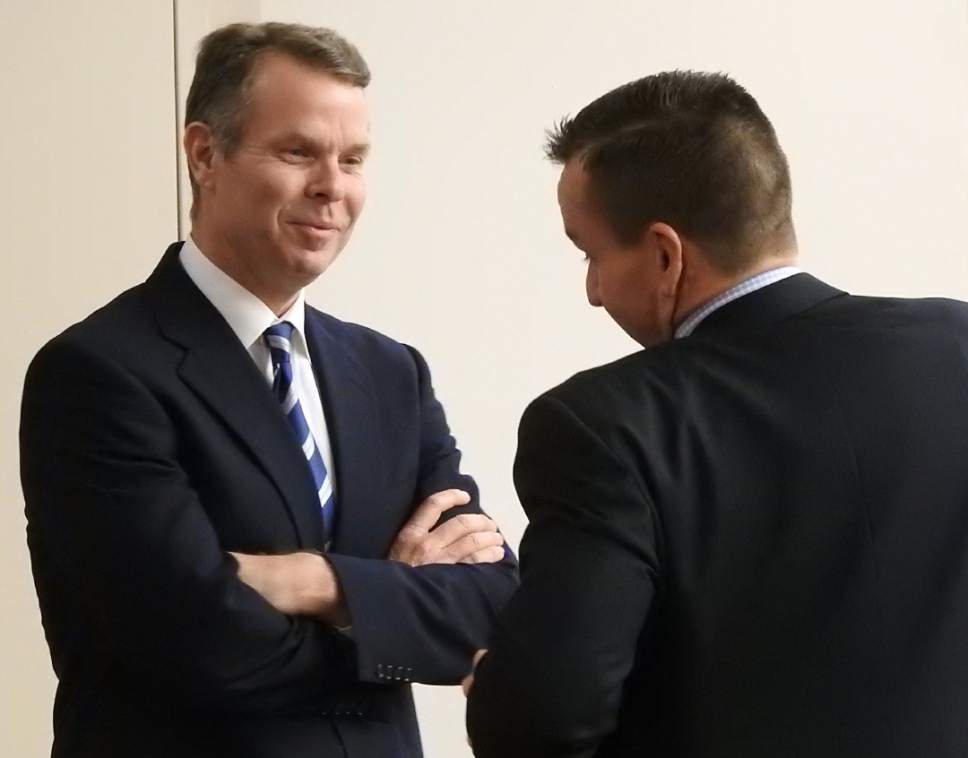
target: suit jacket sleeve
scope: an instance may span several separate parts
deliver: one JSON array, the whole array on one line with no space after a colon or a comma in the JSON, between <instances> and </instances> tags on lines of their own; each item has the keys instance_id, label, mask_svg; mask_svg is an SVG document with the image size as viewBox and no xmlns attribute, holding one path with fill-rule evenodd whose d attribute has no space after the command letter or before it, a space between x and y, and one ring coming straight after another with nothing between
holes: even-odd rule
<instances>
[{"instance_id":1,"label":"suit jacket sleeve","mask_svg":"<svg viewBox=\"0 0 968 758\"><path fill-rule=\"evenodd\" d=\"M223 549L188 477L178 462L179 442L169 413L136 377L110 359L62 336L45 347L34 360L26 377L21 424L21 468L28 520L28 535L38 592L46 615L57 615L57 628L74 630L87 649L95 646L103 663L188 706L261 712L299 708L354 679L347 641L321 624L280 614L236 577L236 563Z\"/></svg>"},{"instance_id":2,"label":"suit jacket sleeve","mask_svg":"<svg viewBox=\"0 0 968 758\"><path fill-rule=\"evenodd\" d=\"M332 554L328 557L338 575L352 620L357 659L357 676L364 682L412 681L433 684L456 684L468 673L473 652L486 644L497 614L517 585L517 560L508 548L501 563L484 565L428 565L414 568L400 562ZM420 413L420 448L418 482L414 498L419 505L429 494L454 487L468 491L472 498L470 505L448 511L442 521L463 513L481 513L477 488L473 480L460 472L460 453L448 428L444 411L434 394L427 365L418 351L410 349L418 374Z\"/></svg>"},{"instance_id":3,"label":"suit jacket sleeve","mask_svg":"<svg viewBox=\"0 0 968 758\"><path fill-rule=\"evenodd\" d=\"M649 497L628 466L597 433L561 401L547 394L532 404L521 421L514 482L530 522L521 545L522 584L499 621L490 652L480 662L468 704L467 727L476 755L481 758L523 756L590 756L615 726L625 680L632 669L637 643L654 598L658 568L657 545L658 527Z\"/></svg>"}]
</instances>

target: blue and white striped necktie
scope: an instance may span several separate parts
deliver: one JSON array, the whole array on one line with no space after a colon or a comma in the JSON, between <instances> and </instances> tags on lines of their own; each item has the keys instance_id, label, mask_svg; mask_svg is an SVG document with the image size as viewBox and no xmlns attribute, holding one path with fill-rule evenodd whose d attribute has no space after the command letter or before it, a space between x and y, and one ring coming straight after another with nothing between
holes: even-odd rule
<instances>
[{"instance_id":1,"label":"blue and white striped necktie","mask_svg":"<svg viewBox=\"0 0 968 758\"><path fill-rule=\"evenodd\" d=\"M291 358L291 339L295 328L290 322L280 322L266 329L264 335L269 348L273 367L273 393L280 404L296 439L300 445L310 468L322 509L324 541L328 544L332 536L335 510L335 502L332 480L328 473L320 452L308 424L297 395Z\"/></svg>"}]
</instances>

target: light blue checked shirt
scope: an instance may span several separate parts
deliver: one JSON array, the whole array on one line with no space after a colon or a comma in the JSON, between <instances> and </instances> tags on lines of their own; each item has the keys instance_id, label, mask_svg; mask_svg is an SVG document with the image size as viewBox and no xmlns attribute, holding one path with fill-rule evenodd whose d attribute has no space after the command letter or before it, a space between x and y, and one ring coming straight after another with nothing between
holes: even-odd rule
<instances>
[{"instance_id":1,"label":"light blue checked shirt","mask_svg":"<svg viewBox=\"0 0 968 758\"><path fill-rule=\"evenodd\" d=\"M784 266L757 274L716 296L697 309L678 326L674 335L676 339L689 336L705 318L721 307L730 302L776 282L802 272L795 266Z\"/></svg>"}]
</instances>

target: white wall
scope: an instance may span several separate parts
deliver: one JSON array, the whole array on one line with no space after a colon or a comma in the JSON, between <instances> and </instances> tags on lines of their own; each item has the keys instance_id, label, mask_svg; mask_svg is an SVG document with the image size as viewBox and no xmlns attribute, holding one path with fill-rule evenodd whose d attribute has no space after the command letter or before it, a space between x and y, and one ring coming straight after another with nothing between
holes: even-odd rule
<instances>
[{"instance_id":1,"label":"white wall","mask_svg":"<svg viewBox=\"0 0 968 758\"><path fill-rule=\"evenodd\" d=\"M560 232L553 190L557 172L541 158L542 130L614 85L672 67L724 70L748 86L774 121L793 166L796 217L805 267L851 291L908 295L943 294L968 299L968 267L959 223L968 208L968 6L964 0L786 0L717 0L563 2L548 0L432 1L178 0L179 82L183 100L196 40L212 26L234 20L282 20L334 26L359 45L371 64L374 154L368 174L370 201L354 240L340 261L309 292L313 304L414 343L428 356L442 398L487 506L516 544L525 526L509 479L517 420L528 399L577 370L631 351L635 346L604 316L583 302L583 265ZM5 676L0 755L42 755L48 743L52 682L29 578L17 475L15 429L23 369L43 340L146 273L175 229L174 120L170 1L89 0L83 4L2 0L1 28L12 29L0 51L5 118L0 146L5 178L1 210L7 247L2 299L11 352L0 386L3 503L2 547ZM428 758L469 756L463 739L463 698L453 689L419 688L418 700ZM47 305L40 313L30 307L40 295Z\"/></svg>"},{"instance_id":2,"label":"white wall","mask_svg":"<svg viewBox=\"0 0 968 758\"><path fill-rule=\"evenodd\" d=\"M176 220L172 6L170 0L100 0L75 4L51 0L1 1L0 98L3 108L0 144L0 227L3 235L0 302L4 349L0 377L0 574L0 755L22 758L49 755L54 681L32 584L24 533L23 499L20 492L17 435L21 389L27 363L43 342L135 282L145 278L176 233Z\"/></svg>"}]
</instances>

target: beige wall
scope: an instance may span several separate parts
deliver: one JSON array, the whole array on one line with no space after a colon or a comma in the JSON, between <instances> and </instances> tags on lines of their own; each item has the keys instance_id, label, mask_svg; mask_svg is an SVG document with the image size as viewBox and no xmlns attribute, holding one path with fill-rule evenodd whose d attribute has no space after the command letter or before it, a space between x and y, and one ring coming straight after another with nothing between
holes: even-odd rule
<instances>
[{"instance_id":1,"label":"beige wall","mask_svg":"<svg viewBox=\"0 0 968 758\"><path fill-rule=\"evenodd\" d=\"M1 101L6 105L0 152L5 181L0 189L6 268L2 281L9 368L0 379L0 486L4 495L0 568L5 572L0 755L33 756L48 750L52 681L29 576L17 471L17 409L25 363L45 339L148 273L164 244L176 235L175 60L180 100L186 92L194 46L204 31L231 20L286 20L335 26L359 44L371 63L374 154L368 173L371 200L353 242L338 264L310 290L313 304L416 344L429 358L439 391L488 506L516 545L525 526L509 479L516 423L528 399L576 370L621 355L634 347L603 315L584 304L580 256L561 235L554 198L555 170L541 159L542 129L612 86L648 72L675 67L725 70L747 84L773 119L792 162L803 266L851 291L909 295L942 294L968 299L968 258L960 225L968 207L968 7L964 0L792 0L780 4L762 0L647 2L640 0L447 2L443 0L320 2L313 0L176 0L119 0L76 3L0 0L0 27L14 30L0 50ZM452 688L418 688L427 758L465 757L462 696Z\"/></svg>"},{"instance_id":2,"label":"beige wall","mask_svg":"<svg viewBox=\"0 0 968 758\"><path fill-rule=\"evenodd\" d=\"M169 0L100 0L82 3L3 0L0 10L4 41L0 49L0 100L3 104L1 149L0 220L2 224L2 318L6 335L0 390L0 573L3 577L0 611L0 755L23 758L50 754L53 679L31 581L26 548L16 440L22 382L28 361L44 341L149 273L164 246L176 236L176 221L172 4Z\"/></svg>"}]
</instances>

